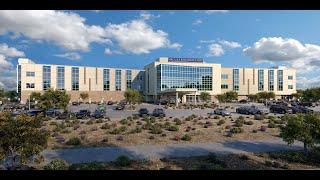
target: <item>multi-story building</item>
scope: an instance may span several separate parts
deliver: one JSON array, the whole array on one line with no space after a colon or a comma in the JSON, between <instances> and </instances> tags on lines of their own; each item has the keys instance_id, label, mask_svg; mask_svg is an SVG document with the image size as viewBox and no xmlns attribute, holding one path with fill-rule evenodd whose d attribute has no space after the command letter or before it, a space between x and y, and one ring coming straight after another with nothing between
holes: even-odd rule
<instances>
[{"instance_id":1,"label":"multi-story building","mask_svg":"<svg viewBox=\"0 0 320 180\"><path fill-rule=\"evenodd\" d=\"M58 65L36 64L28 59L20 59L17 68L17 90L21 95L21 102L25 103L31 93L35 91L42 92L49 88L66 90L71 96L71 101L75 101L79 100L81 91L89 93L89 100L98 102L111 100L116 101L122 100L124 92L129 88L136 89L145 94L147 100L173 99L177 102L196 102L200 100L199 96L201 92L207 92L211 95L211 99L215 100L216 95L229 91L236 91L241 99L245 98L249 95L265 91L270 92L274 92L277 98L289 97L296 92L296 71L285 67L263 68L224 68L219 64L206 63L200 58L176 58L160 57L155 61L145 66L144 70L124 69L96 67L87 67Z\"/></svg>"},{"instance_id":2,"label":"multi-story building","mask_svg":"<svg viewBox=\"0 0 320 180\"><path fill-rule=\"evenodd\" d=\"M98 102L111 100L114 101L118 101L124 99L123 93L129 88L133 88L143 92L144 90L144 71L142 70L95 67L72 66L41 64L35 64L32 60L21 58L18 60L17 71L17 90L21 95L21 103L26 103L27 100L32 92L42 92L49 88L64 90L71 95L71 101L76 101L80 100L80 93L84 92L88 93L89 97L86 101Z\"/></svg>"}]
</instances>

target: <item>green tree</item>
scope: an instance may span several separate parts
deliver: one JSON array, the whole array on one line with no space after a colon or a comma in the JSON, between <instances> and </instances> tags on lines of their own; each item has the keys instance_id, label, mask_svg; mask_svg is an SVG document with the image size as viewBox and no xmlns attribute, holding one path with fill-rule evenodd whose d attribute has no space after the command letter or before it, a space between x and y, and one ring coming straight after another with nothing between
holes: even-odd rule
<instances>
[{"instance_id":1,"label":"green tree","mask_svg":"<svg viewBox=\"0 0 320 180\"><path fill-rule=\"evenodd\" d=\"M314 102L315 101L319 101L320 99L320 89L319 87L317 88L313 88L307 89L301 92L302 94L302 101L310 101Z\"/></svg>"},{"instance_id":2,"label":"green tree","mask_svg":"<svg viewBox=\"0 0 320 180\"><path fill-rule=\"evenodd\" d=\"M10 101L14 101L18 99L18 95L16 91L12 90L11 91L7 91L5 92L5 96L6 98L10 98Z\"/></svg>"},{"instance_id":3,"label":"green tree","mask_svg":"<svg viewBox=\"0 0 320 180\"><path fill-rule=\"evenodd\" d=\"M130 88L126 90L124 94L125 100L129 103L131 108L134 106L132 105L140 101L141 100L141 96L139 92L140 91L138 91L134 89L130 89Z\"/></svg>"},{"instance_id":4,"label":"green tree","mask_svg":"<svg viewBox=\"0 0 320 180\"><path fill-rule=\"evenodd\" d=\"M9 113L5 112L0 112L0 153L2 158L9 157L9 161L13 169L17 165L24 164L30 161L30 157L31 158L37 155L45 148L47 144L48 134L39 130L39 127L41 127L42 118L44 118L40 116L36 117L30 117L23 114L18 115L15 120Z\"/></svg>"},{"instance_id":5,"label":"green tree","mask_svg":"<svg viewBox=\"0 0 320 180\"><path fill-rule=\"evenodd\" d=\"M257 93L258 99L261 100L265 101L268 100L276 98L275 97L275 96L274 92L269 92L263 91L265 92L261 92Z\"/></svg>"},{"instance_id":6,"label":"green tree","mask_svg":"<svg viewBox=\"0 0 320 180\"><path fill-rule=\"evenodd\" d=\"M257 102L259 100L259 96L256 94L250 94L249 96L248 94L248 99L249 99L254 102Z\"/></svg>"},{"instance_id":7,"label":"green tree","mask_svg":"<svg viewBox=\"0 0 320 180\"><path fill-rule=\"evenodd\" d=\"M226 98L225 94L221 94L217 95L217 98L220 103L225 102L226 102Z\"/></svg>"},{"instance_id":8,"label":"green tree","mask_svg":"<svg viewBox=\"0 0 320 180\"><path fill-rule=\"evenodd\" d=\"M87 99L88 97L89 99L89 97L88 93L84 92L82 92L81 94L80 92L80 97L83 101Z\"/></svg>"},{"instance_id":9,"label":"green tree","mask_svg":"<svg viewBox=\"0 0 320 180\"><path fill-rule=\"evenodd\" d=\"M286 115L282 118L287 122L286 126L281 127L280 130L280 135L284 141L288 143L289 144L293 144L295 139L296 140L301 141L304 143L304 152L307 154L309 151L309 149L315 147L315 144L318 144L320 141L320 116L315 114L301 114L297 115Z\"/></svg>"},{"instance_id":10,"label":"green tree","mask_svg":"<svg viewBox=\"0 0 320 180\"><path fill-rule=\"evenodd\" d=\"M3 88L1 86L0 88L0 100L5 97L5 92Z\"/></svg>"},{"instance_id":11,"label":"green tree","mask_svg":"<svg viewBox=\"0 0 320 180\"><path fill-rule=\"evenodd\" d=\"M70 95L67 94L65 90L58 90L48 89L42 94L38 104L39 107L45 109L56 108L60 108L66 110L70 100Z\"/></svg>"},{"instance_id":12,"label":"green tree","mask_svg":"<svg viewBox=\"0 0 320 180\"><path fill-rule=\"evenodd\" d=\"M230 91L225 93L226 99L228 101L237 100L238 98L238 93L234 91Z\"/></svg>"},{"instance_id":13,"label":"green tree","mask_svg":"<svg viewBox=\"0 0 320 180\"><path fill-rule=\"evenodd\" d=\"M41 98L41 93L39 92L32 92L30 95L30 100L33 101L34 100L39 101Z\"/></svg>"},{"instance_id":14,"label":"green tree","mask_svg":"<svg viewBox=\"0 0 320 180\"><path fill-rule=\"evenodd\" d=\"M210 101L211 97L209 93L207 92L201 92L200 95L200 99L205 102L206 102Z\"/></svg>"}]
</instances>

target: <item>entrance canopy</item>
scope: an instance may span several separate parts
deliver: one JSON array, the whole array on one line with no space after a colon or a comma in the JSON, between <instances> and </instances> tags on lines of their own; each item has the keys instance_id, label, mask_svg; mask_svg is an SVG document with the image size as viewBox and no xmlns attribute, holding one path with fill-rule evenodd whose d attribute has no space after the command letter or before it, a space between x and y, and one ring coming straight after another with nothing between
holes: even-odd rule
<instances>
[{"instance_id":1,"label":"entrance canopy","mask_svg":"<svg viewBox=\"0 0 320 180\"><path fill-rule=\"evenodd\" d=\"M195 92L199 91L195 88L170 88L172 89L168 89L160 92L160 94L164 94L175 93L173 94L177 93L182 94L197 93Z\"/></svg>"}]
</instances>

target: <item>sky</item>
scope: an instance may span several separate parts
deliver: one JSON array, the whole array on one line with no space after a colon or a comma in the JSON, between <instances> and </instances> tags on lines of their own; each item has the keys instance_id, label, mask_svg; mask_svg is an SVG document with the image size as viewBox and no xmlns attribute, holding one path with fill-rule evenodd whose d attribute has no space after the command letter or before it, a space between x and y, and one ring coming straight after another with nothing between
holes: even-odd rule
<instances>
[{"instance_id":1,"label":"sky","mask_svg":"<svg viewBox=\"0 0 320 180\"><path fill-rule=\"evenodd\" d=\"M16 89L16 69L17 59L21 57L28 58L38 63L47 64L58 64L143 69L144 65L152 62L159 57L188 57L203 58L206 63L220 63L224 67L261 67L266 68L274 66L284 66L297 69L297 88L302 89L320 86L320 11L283 11L275 10L271 11L233 10L195 10L183 11L177 10L155 11L147 10L127 11L123 10L113 11L98 10L78 11L0 11L0 86L6 89Z\"/></svg>"}]
</instances>

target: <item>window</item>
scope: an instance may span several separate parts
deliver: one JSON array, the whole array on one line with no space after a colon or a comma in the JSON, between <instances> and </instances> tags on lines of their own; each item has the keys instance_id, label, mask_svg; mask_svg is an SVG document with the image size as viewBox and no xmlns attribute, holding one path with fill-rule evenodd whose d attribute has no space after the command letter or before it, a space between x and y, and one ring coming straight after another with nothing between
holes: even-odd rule
<instances>
[{"instance_id":1,"label":"window","mask_svg":"<svg viewBox=\"0 0 320 180\"><path fill-rule=\"evenodd\" d=\"M293 89L293 85L288 85L288 89Z\"/></svg>"},{"instance_id":2,"label":"window","mask_svg":"<svg viewBox=\"0 0 320 180\"><path fill-rule=\"evenodd\" d=\"M108 69L104 69L103 72L103 83L104 83L103 85L104 91L109 91L110 89L110 70Z\"/></svg>"},{"instance_id":3,"label":"window","mask_svg":"<svg viewBox=\"0 0 320 180\"><path fill-rule=\"evenodd\" d=\"M121 91L121 70L116 70L115 81L115 87L116 91Z\"/></svg>"},{"instance_id":4,"label":"window","mask_svg":"<svg viewBox=\"0 0 320 180\"><path fill-rule=\"evenodd\" d=\"M200 91L212 91L212 76L213 68L211 67L184 66L183 65L161 64L156 67L157 84L156 84L158 92L173 88L194 88L199 90ZM147 83L148 81L148 73L147 75ZM147 88L148 86L150 84L147 84Z\"/></svg>"},{"instance_id":5,"label":"window","mask_svg":"<svg viewBox=\"0 0 320 180\"><path fill-rule=\"evenodd\" d=\"M65 68L63 67L57 67L57 89L60 90L64 90L65 88Z\"/></svg>"},{"instance_id":6,"label":"window","mask_svg":"<svg viewBox=\"0 0 320 180\"><path fill-rule=\"evenodd\" d=\"M288 80L293 80L293 76L291 74L289 77L288 75Z\"/></svg>"},{"instance_id":7,"label":"window","mask_svg":"<svg viewBox=\"0 0 320 180\"><path fill-rule=\"evenodd\" d=\"M26 88L34 88L35 87L34 83L26 83Z\"/></svg>"},{"instance_id":8,"label":"window","mask_svg":"<svg viewBox=\"0 0 320 180\"><path fill-rule=\"evenodd\" d=\"M43 66L43 90L46 90L50 88L51 86L51 66Z\"/></svg>"},{"instance_id":9,"label":"window","mask_svg":"<svg viewBox=\"0 0 320 180\"><path fill-rule=\"evenodd\" d=\"M20 95L21 91L21 65L18 65L17 72L18 70L18 74L17 87L17 91Z\"/></svg>"},{"instance_id":10,"label":"window","mask_svg":"<svg viewBox=\"0 0 320 180\"><path fill-rule=\"evenodd\" d=\"M126 70L126 81L127 89L130 88L132 88L132 71L130 70Z\"/></svg>"},{"instance_id":11,"label":"window","mask_svg":"<svg viewBox=\"0 0 320 180\"><path fill-rule=\"evenodd\" d=\"M75 91L79 91L79 68L77 67L72 67L72 90Z\"/></svg>"},{"instance_id":12,"label":"window","mask_svg":"<svg viewBox=\"0 0 320 180\"><path fill-rule=\"evenodd\" d=\"M239 89L239 69L233 69L233 89L234 91L238 91Z\"/></svg>"},{"instance_id":13,"label":"window","mask_svg":"<svg viewBox=\"0 0 320 180\"><path fill-rule=\"evenodd\" d=\"M274 70L268 70L268 90L270 91L274 91Z\"/></svg>"},{"instance_id":14,"label":"window","mask_svg":"<svg viewBox=\"0 0 320 180\"><path fill-rule=\"evenodd\" d=\"M228 85L226 84L222 84L221 87L221 89L228 89Z\"/></svg>"},{"instance_id":15,"label":"window","mask_svg":"<svg viewBox=\"0 0 320 180\"><path fill-rule=\"evenodd\" d=\"M283 91L283 70L279 70L277 71L278 85L278 91Z\"/></svg>"},{"instance_id":16,"label":"window","mask_svg":"<svg viewBox=\"0 0 320 180\"><path fill-rule=\"evenodd\" d=\"M258 70L258 91L264 91L264 70Z\"/></svg>"},{"instance_id":17,"label":"window","mask_svg":"<svg viewBox=\"0 0 320 180\"><path fill-rule=\"evenodd\" d=\"M228 74L221 74L221 79L228 79Z\"/></svg>"},{"instance_id":18,"label":"window","mask_svg":"<svg viewBox=\"0 0 320 180\"><path fill-rule=\"evenodd\" d=\"M35 72L28 72L30 71L26 72L26 76L29 77L34 77L35 76Z\"/></svg>"}]
</instances>

